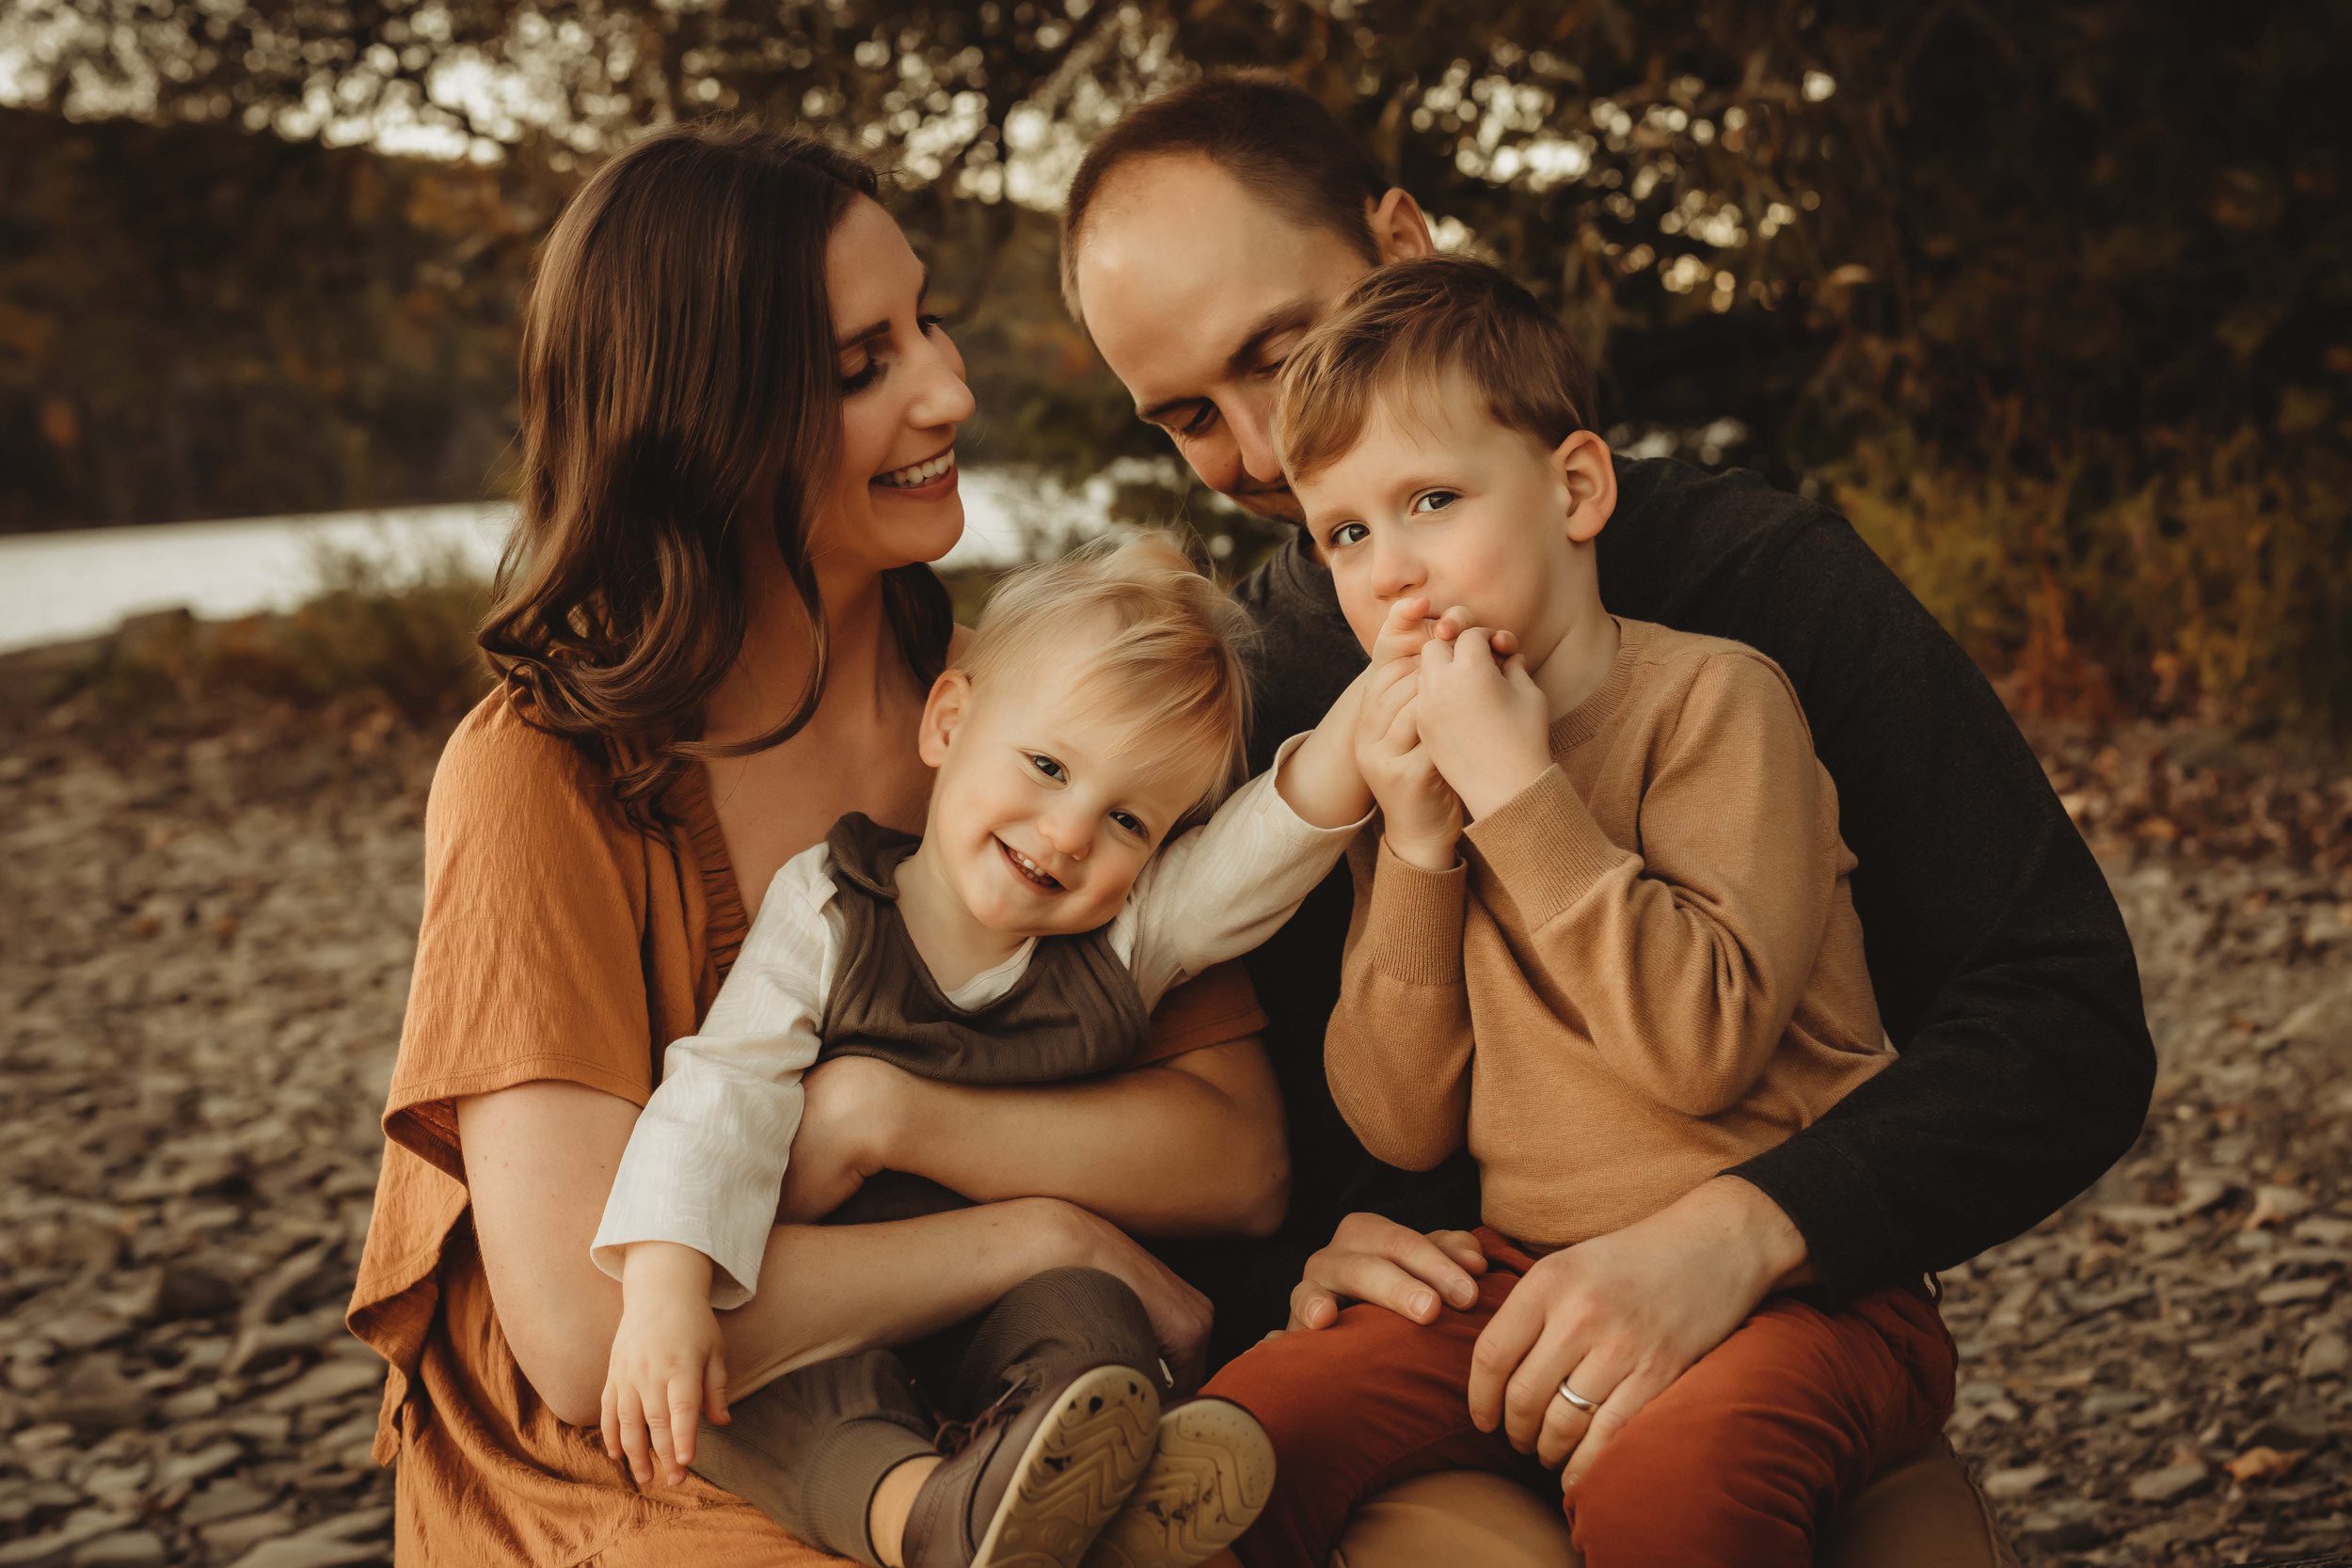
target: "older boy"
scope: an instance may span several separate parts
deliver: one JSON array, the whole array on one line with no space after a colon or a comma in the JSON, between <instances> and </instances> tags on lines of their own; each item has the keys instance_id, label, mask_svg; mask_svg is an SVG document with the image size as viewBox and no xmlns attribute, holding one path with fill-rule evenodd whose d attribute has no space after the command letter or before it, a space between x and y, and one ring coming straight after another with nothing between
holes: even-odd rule
<instances>
[{"instance_id":1,"label":"older boy","mask_svg":"<svg viewBox=\"0 0 2352 1568\"><path fill-rule=\"evenodd\" d=\"M1279 1337L1240 1357L1210 1387L1255 1413L1274 1436L1282 1485L1240 1554L1264 1565L1321 1560L1359 1499L1438 1458L1516 1471L1528 1445L1549 1465L1565 1460L1572 1419L1626 1370L1576 1342L1574 1322L1504 1305L1535 1258L1644 1219L1736 1161L1778 1144L1887 1065L1830 783L1785 676L1755 650L1606 613L1590 549L1614 507L1614 467L1587 422L1592 382L1564 327L1516 283L1481 263L1429 257L1370 273L1290 356L1278 420L1285 470L1361 643L1392 616L1435 604L1470 630L1374 668L1357 749L1382 816L1349 854L1357 896L1325 1059L1335 1101L1375 1155L1423 1169L1468 1145L1481 1170L1487 1268L1477 1305L1422 1325L1374 1306L1352 1308L1327 1332ZM1951 1404L1953 1349L1923 1291L1879 1291L1842 1313L1787 1298L1761 1310L1641 1414L1569 1495L1578 1545L1589 1564L1805 1564L1827 1511L1935 1436ZM1505 1384L1552 1389L1544 1431L1502 1409ZM1498 657L1488 627L1516 633L1519 653Z\"/></svg>"}]
</instances>

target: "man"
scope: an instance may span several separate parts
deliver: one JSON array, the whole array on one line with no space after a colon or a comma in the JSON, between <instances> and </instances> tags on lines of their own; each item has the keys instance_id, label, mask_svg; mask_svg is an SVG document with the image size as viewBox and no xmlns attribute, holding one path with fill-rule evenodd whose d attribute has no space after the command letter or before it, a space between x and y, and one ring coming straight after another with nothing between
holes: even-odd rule
<instances>
[{"instance_id":1,"label":"man","mask_svg":"<svg viewBox=\"0 0 2352 1568\"><path fill-rule=\"evenodd\" d=\"M1961 651L1836 514L1740 474L1711 476L1668 461L1618 460L1618 514L1598 545L1602 596L1621 613L1757 645L1790 675L1837 789L1875 990L1899 1060L1793 1140L1715 1179L1654 1218L1541 1259L1518 1291L1530 1313L1582 1323L1575 1365L1606 1367L1566 1467L1573 1476L1624 1422L1777 1289L1808 1288L1833 1302L1957 1262L2033 1226L2084 1188L2128 1148L2145 1117L2154 1069L2129 940L2099 871L1993 691ZM1298 522L1271 442L1274 377L1289 346L1368 267L1431 250L1425 219L1312 100L1277 78L1248 74L1200 81L1137 107L1094 144L1073 182L1064 220L1064 288L1070 304L1146 420L1163 428L1203 481L1259 516ZM1453 1228L1424 1233L1364 1209L1446 1227L1475 1219L1475 1191L1461 1169L1408 1180L1373 1166L1332 1109L1316 1051L1335 989L1347 897L1327 888L1254 963L1292 1115L1294 1190L1289 1259L1330 1235L1300 1266L1275 1255L1211 1283L1232 1346L1273 1325L1269 1281L1287 1275L1291 1327L1327 1325L1343 1299L1373 1302L1426 1321L1446 1301L1470 1300L1474 1249ZM1361 664L1325 573L1301 532L1238 589L1266 634L1257 757L1316 716Z\"/></svg>"}]
</instances>

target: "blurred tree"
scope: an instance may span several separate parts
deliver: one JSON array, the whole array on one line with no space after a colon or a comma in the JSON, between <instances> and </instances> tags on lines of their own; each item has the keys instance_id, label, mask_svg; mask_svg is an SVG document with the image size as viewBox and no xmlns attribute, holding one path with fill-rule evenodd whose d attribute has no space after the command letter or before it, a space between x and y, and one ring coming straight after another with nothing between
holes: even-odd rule
<instances>
[{"instance_id":1,"label":"blurred tree","mask_svg":"<svg viewBox=\"0 0 2352 1568\"><path fill-rule=\"evenodd\" d=\"M1604 356L1615 439L1827 487L1984 657L2021 670L2026 694L2049 704L2167 697L2277 715L2352 715L2352 472L2344 131L2330 90L2352 52L2352 9L2333 0L2252 0L2223 14L2117 0L219 0L178 8L135 0L21 0L0 27L19 97L68 114L119 113L518 166L558 179L638 128L690 114L740 111L824 124L898 171L905 213L961 291L995 453L1081 467L1156 451L1053 305L1049 213L1087 136L1138 97L1203 66L1273 65L1329 103L1439 220L1445 243L1485 250L1547 293ZM22 414L8 440L50 440L75 412Z\"/></svg>"}]
</instances>

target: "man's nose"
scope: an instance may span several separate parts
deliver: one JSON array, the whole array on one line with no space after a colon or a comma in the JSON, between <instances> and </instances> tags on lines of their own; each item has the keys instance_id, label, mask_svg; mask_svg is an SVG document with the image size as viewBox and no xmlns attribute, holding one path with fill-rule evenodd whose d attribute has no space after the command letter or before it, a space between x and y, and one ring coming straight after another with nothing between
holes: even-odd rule
<instances>
[{"instance_id":1,"label":"man's nose","mask_svg":"<svg viewBox=\"0 0 2352 1568\"><path fill-rule=\"evenodd\" d=\"M1273 401L1271 395L1253 395L1246 393L1235 396L1227 418L1235 441L1239 462L1249 480L1259 484L1279 483L1283 477L1272 434Z\"/></svg>"}]
</instances>

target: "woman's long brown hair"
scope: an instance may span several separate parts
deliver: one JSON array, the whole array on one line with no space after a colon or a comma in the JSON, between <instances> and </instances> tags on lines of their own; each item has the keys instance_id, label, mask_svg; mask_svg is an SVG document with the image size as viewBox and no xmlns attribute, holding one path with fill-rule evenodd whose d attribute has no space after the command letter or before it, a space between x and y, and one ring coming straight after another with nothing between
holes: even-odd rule
<instances>
[{"instance_id":1,"label":"woman's long brown hair","mask_svg":"<svg viewBox=\"0 0 2352 1568\"><path fill-rule=\"evenodd\" d=\"M607 162L573 197L547 239L530 304L521 356L522 520L503 557L479 641L524 717L573 741L612 769L617 801L632 821L649 827L670 781L699 760L763 750L793 736L816 711L828 676L829 630L806 548L812 503L830 479L839 442L841 391L824 276L827 237L850 202L878 189L869 167L809 136L738 122L695 122L650 135ZM791 713L765 735L723 746L700 739L702 706L739 655L750 617L738 528L771 529L811 626L809 673ZM884 574L885 609L900 656L924 684L940 673L953 628L949 599L928 565L909 565Z\"/></svg>"}]
</instances>

